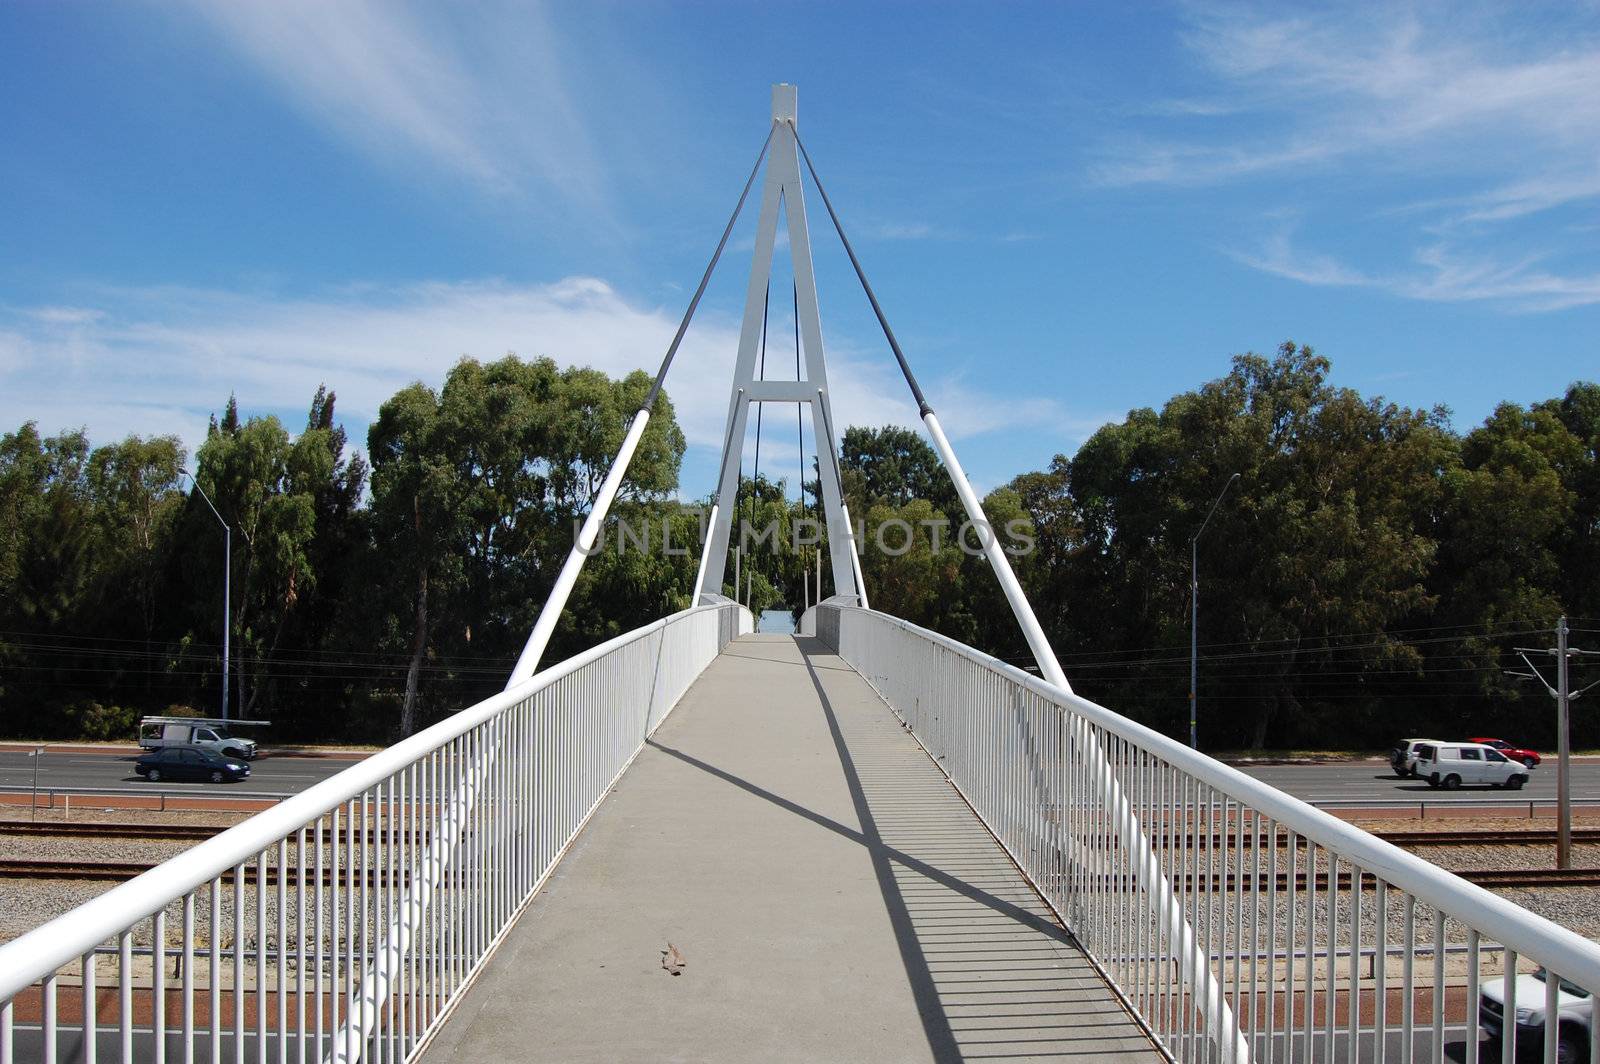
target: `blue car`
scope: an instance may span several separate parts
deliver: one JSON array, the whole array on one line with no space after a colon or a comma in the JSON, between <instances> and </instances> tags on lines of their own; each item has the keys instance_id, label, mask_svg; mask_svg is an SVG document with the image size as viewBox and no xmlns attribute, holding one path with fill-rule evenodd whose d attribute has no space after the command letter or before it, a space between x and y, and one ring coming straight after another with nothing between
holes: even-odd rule
<instances>
[{"instance_id":1,"label":"blue car","mask_svg":"<svg viewBox=\"0 0 1600 1064\"><path fill-rule=\"evenodd\" d=\"M250 770L248 764L205 749L189 747L167 747L142 755L135 764L135 772L152 782L167 780L209 781L215 783L239 781L249 776Z\"/></svg>"}]
</instances>

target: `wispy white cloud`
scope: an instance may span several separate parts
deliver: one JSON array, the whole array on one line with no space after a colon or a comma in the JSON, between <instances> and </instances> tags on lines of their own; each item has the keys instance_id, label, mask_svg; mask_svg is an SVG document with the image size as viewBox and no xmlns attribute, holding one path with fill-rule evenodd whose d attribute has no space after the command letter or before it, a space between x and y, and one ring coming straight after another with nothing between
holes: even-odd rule
<instances>
[{"instance_id":1,"label":"wispy white cloud","mask_svg":"<svg viewBox=\"0 0 1600 1064\"><path fill-rule=\"evenodd\" d=\"M1532 216L1600 198L1600 23L1578 19L1560 27L1510 20L1508 13L1469 8L1386 6L1286 15L1275 7L1191 8L1191 27L1182 39L1211 88L1194 108L1163 111L1170 118L1201 117L1188 135L1132 135L1107 146L1093 176L1107 185L1204 186L1253 178L1270 198L1276 180L1293 177L1297 214L1351 231L1365 224L1383 227L1369 263L1354 264L1325 255L1283 227L1235 259L1271 273L1309 284L1374 287L1411 300L1487 302L1520 311L1554 310L1596 303L1596 276L1583 267L1593 249L1558 229L1529 235ZM1346 203L1353 187L1363 192L1363 216L1313 219L1318 201L1305 190L1320 178Z\"/></svg>"},{"instance_id":2,"label":"wispy white cloud","mask_svg":"<svg viewBox=\"0 0 1600 1064\"><path fill-rule=\"evenodd\" d=\"M1222 138L1209 123L1205 139L1141 139L1110 145L1096 175L1106 183L1202 183L1384 152L1392 165L1410 169L1435 166L1442 155L1481 167L1484 138L1529 151L1501 160L1515 169L1545 171L1549 156L1533 148L1600 146L1600 40L1560 38L1521 53L1492 29L1441 8L1430 22L1404 8L1375 7L1317 17L1264 14L1259 9L1233 8L1197 12L1184 41L1215 84L1215 99L1193 101L1169 114L1250 114L1257 120ZM1404 153L1428 148L1408 161Z\"/></svg>"},{"instance_id":3,"label":"wispy white cloud","mask_svg":"<svg viewBox=\"0 0 1600 1064\"><path fill-rule=\"evenodd\" d=\"M568 54L538 2L474 7L467 18L453 18L449 8L360 0L276 0L266 3L195 1L188 8L312 120L391 167L406 172L421 164L433 170L463 177L479 188L504 197L537 182L568 203L605 213L607 181L567 81Z\"/></svg>"},{"instance_id":4,"label":"wispy white cloud","mask_svg":"<svg viewBox=\"0 0 1600 1064\"><path fill-rule=\"evenodd\" d=\"M881 240L915 240L931 238L941 235L940 231L927 222L882 222L865 227L864 236Z\"/></svg>"},{"instance_id":5,"label":"wispy white cloud","mask_svg":"<svg viewBox=\"0 0 1600 1064\"><path fill-rule=\"evenodd\" d=\"M1331 257L1310 252L1293 244L1293 225L1284 225L1253 249L1230 249L1228 253L1238 261L1264 272L1309 284L1325 286L1373 286L1374 279L1342 264Z\"/></svg>"},{"instance_id":6,"label":"wispy white cloud","mask_svg":"<svg viewBox=\"0 0 1600 1064\"><path fill-rule=\"evenodd\" d=\"M1467 222L1497 222L1515 219L1575 202L1600 197L1600 156L1585 168L1568 172L1553 171L1514 181L1475 195L1464 203L1461 220Z\"/></svg>"},{"instance_id":7,"label":"wispy white cloud","mask_svg":"<svg viewBox=\"0 0 1600 1064\"><path fill-rule=\"evenodd\" d=\"M1234 259L1264 272L1312 285L1374 288L1402 298L1439 302L1484 302L1520 312L1552 311L1600 304L1600 273L1562 274L1543 267L1538 257L1528 256L1505 261L1495 256L1472 254L1439 242L1416 249L1410 268L1380 272L1366 272L1296 245L1290 229L1283 229L1249 250L1229 250Z\"/></svg>"},{"instance_id":8,"label":"wispy white cloud","mask_svg":"<svg viewBox=\"0 0 1600 1064\"><path fill-rule=\"evenodd\" d=\"M33 419L49 431L86 425L96 441L129 433L172 433L197 444L208 416L236 393L244 409L298 418L318 385L325 383L338 394L338 410L359 443L382 402L412 379L437 387L458 357L490 360L514 351L524 357L549 356L562 365L590 365L616 376L640 368L653 372L677 326L681 309L639 304L598 278L573 277L551 284L517 285L495 280L354 286L328 295L304 298L171 287L104 291L65 314L24 307L0 311L0 426ZM738 332L737 323L702 310L685 340L668 380L668 391L692 448L708 461L721 449ZM846 342L835 341L828 352L835 425L920 424L891 361L857 352ZM1061 412L1051 400L996 394L957 377L930 381L930 393L949 395L949 430L956 437L1059 422ZM793 414L780 418L786 429L777 447L786 447ZM685 483L691 495L704 486Z\"/></svg>"}]
</instances>

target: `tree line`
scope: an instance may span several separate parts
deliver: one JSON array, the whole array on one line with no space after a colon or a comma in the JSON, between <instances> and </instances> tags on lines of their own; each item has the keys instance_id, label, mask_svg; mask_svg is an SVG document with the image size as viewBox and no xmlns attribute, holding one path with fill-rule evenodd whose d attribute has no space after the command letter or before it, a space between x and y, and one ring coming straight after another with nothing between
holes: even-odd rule
<instances>
[{"instance_id":1,"label":"tree line","mask_svg":"<svg viewBox=\"0 0 1600 1064\"><path fill-rule=\"evenodd\" d=\"M366 457L354 452L335 416L335 394L320 387L297 434L271 415L242 418L233 398L211 423L191 465L177 437L139 438L93 448L82 430L42 437L33 423L0 438L0 732L11 736L127 738L145 713L219 714L225 572L231 597L231 716L273 721L269 741L390 739L502 687L584 513L651 382L642 372L615 381L600 371L509 357L487 364L463 358L438 389L415 382L384 402L368 433ZM655 556L608 554L591 558L546 656L551 661L688 604L694 573ZM664 393L657 403L620 498L621 509L672 515L684 439ZM221 518L232 530L231 568L227 569Z\"/></svg>"},{"instance_id":2,"label":"tree line","mask_svg":"<svg viewBox=\"0 0 1600 1064\"><path fill-rule=\"evenodd\" d=\"M1511 645L1544 645L1558 615L1574 617L1575 641L1600 644L1600 390L1589 382L1528 408L1506 403L1470 432L1456 432L1445 409L1411 410L1328 383L1330 363L1307 347L1284 343L1273 356L1238 355L1226 376L1102 428L1076 452L991 491L983 502L992 527L1032 529L1012 562L1078 691L1174 735L1187 734L1191 539L1229 476L1240 475L1196 546L1200 587L1200 740L1210 748L1374 745L1404 734L1487 732L1548 743L1554 724L1545 693L1504 676ZM224 566L222 530L206 499L232 528L232 713L273 720L270 741L389 740L501 687L650 380L509 357L495 362L459 361L438 389L415 382L382 404L360 455L334 417L334 394L319 388L297 433L270 415L242 418L231 399L190 461L176 437L137 438L93 448L82 430L43 438L32 423L0 438L0 731L9 736L126 738L142 712L217 712ZM953 542L966 517L936 456L916 432L892 427L846 429L838 455L845 499L867 531L859 548L871 604L1024 666L1032 660L985 560ZM690 604L708 501L677 497L684 438L663 393L615 509L620 522L657 531L653 550L616 534L588 562L546 656L549 662ZM795 523L820 517L817 483L744 477L735 512L752 526L780 534L741 553L738 595L758 611L808 602L825 545L790 550ZM1577 741L1600 745L1600 726L1576 714ZM687 549L661 550L660 529Z\"/></svg>"},{"instance_id":3,"label":"tree line","mask_svg":"<svg viewBox=\"0 0 1600 1064\"><path fill-rule=\"evenodd\" d=\"M1046 470L1023 474L988 496L984 506L997 526L1019 511L1032 519L1037 546L1012 562L1077 691L1175 736L1187 737L1192 541L1221 489L1240 474L1195 546L1200 604L1198 710L1201 744L1215 749L1373 746L1403 736L1501 734L1550 745L1555 713L1545 689L1507 677L1513 646L1551 647L1556 619L1569 616L1577 644L1600 650L1600 386L1585 381L1530 407L1504 402L1479 426L1457 433L1445 408L1409 409L1329 384L1330 363L1308 347L1285 342L1272 356L1238 355L1226 376L1099 429L1071 458L1059 454ZM983 559L936 551L919 532L918 549L902 557L862 556L873 604L1025 666L1032 659ZM934 513L960 520L959 504L931 449L915 433L893 430L846 433L842 458L852 511L901 515L914 525ZM1600 716L1574 712L1574 741L1600 746Z\"/></svg>"}]
</instances>

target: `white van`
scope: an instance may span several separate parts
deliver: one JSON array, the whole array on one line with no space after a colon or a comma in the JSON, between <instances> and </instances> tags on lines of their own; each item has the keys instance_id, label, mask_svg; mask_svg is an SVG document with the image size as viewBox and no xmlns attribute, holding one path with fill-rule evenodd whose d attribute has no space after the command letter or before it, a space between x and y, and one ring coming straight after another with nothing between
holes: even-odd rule
<instances>
[{"instance_id":1,"label":"white van","mask_svg":"<svg viewBox=\"0 0 1600 1064\"><path fill-rule=\"evenodd\" d=\"M1428 781L1430 786L1454 789L1462 785L1485 785L1519 790L1529 779L1528 770L1522 763L1511 761L1493 747L1471 743L1423 743L1417 749L1414 774Z\"/></svg>"},{"instance_id":2,"label":"white van","mask_svg":"<svg viewBox=\"0 0 1600 1064\"><path fill-rule=\"evenodd\" d=\"M1559 979L1557 996L1557 1042L1555 1059L1561 1062L1587 1060L1593 1005L1589 991L1565 979ZM1543 1048L1546 1029L1547 980L1557 978L1541 966L1534 974L1518 974L1515 980L1516 1006L1515 1024L1520 1058L1525 1059ZM1499 977L1483 981L1480 992L1480 1025L1495 1044L1504 1038L1505 1019L1504 980Z\"/></svg>"}]
</instances>

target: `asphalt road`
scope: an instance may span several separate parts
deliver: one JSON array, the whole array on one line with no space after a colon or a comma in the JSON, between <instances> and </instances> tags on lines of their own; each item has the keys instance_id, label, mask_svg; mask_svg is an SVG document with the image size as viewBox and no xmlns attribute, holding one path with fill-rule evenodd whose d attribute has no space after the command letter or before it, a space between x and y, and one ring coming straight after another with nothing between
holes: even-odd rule
<instances>
[{"instance_id":1,"label":"asphalt road","mask_svg":"<svg viewBox=\"0 0 1600 1064\"><path fill-rule=\"evenodd\" d=\"M301 791L355 763L346 759L265 756L251 763L251 775L238 783L180 782L164 781L155 785L134 774L133 763L138 755L132 748L122 754L46 750L39 767L38 784L41 792L52 789L64 791L121 792L143 795L212 795L232 797L279 796ZM0 791L29 793L33 785L33 758L25 751L0 750Z\"/></svg>"},{"instance_id":2,"label":"asphalt road","mask_svg":"<svg viewBox=\"0 0 1600 1064\"><path fill-rule=\"evenodd\" d=\"M1239 766L1248 774L1310 802L1413 802L1420 801L1476 804L1498 802L1524 805L1530 800L1555 800L1556 765L1553 758L1531 771L1529 783L1520 791L1513 792L1485 786L1464 786L1454 792L1431 788L1424 780L1397 777L1386 761L1356 762L1333 764ZM1585 760L1572 762L1572 795L1574 800L1600 801L1600 763Z\"/></svg>"},{"instance_id":3,"label":"asphalt road","mask_svg":"<svg viewBox=\"0 0 1600 1064\"><path fill-rule=\"evenodd\" d=\"M113 754L47 749L40 766L40 790L120 792L148 795L281 795L299 792L354 763L348 759L264 756L253 763L250 778L235 784L168 782L152 784L133 774L134 751ZM1532 771L1529 784L1517 793L1484 787L1465 787L1453 792L1432 789L1420 780L1396 778L1385 761L1331 764L1241 766L1246 773L1308 801L1320 803L1447 802L1474 804L1500 802L1525 806L1529 800L1555 800L1555 769L1553 760ZM27 792L32 788L32 758L24 751L0 750L0 791ZM1600 802L1600 761L1583 760L1573 763L1573 799Z\"/></svg>"}]
</instances>

